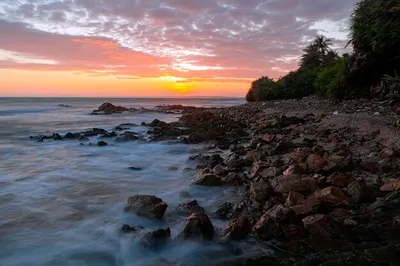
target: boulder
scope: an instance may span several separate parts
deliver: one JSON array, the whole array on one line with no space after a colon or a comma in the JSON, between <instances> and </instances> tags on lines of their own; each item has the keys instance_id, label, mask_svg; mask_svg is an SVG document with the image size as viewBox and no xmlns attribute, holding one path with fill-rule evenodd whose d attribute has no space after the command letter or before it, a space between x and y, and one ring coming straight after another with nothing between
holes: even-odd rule
<instances>
[{"instance_id":1,"label":"boulder","mask_svg":"<svg viewBox=\"0 0 400 266\"><path fill-rule=\"evenodd\" d=\"M63 140L63 138L60 134L56 133L53 133L53 139L56 140Z\"/></svg>"},{"instance_id":2,"label":"boulder","mask_svg":"<svg viewBox=\"0 0 400 266\"><path fill-rule=\"evenodd\" d=\"M229 174L222 178L222 181L224 185L233 186L239 186L243 185L243 181L240 175L236 172L230 172Z\"/></svg>"},{"instance_id":3,"label":"boulder","mask_svg":"<svg viewBox=\"0 0 400 266\"><path fill-rule=\"evenodd\" d=\"M215 166L212 170L213 173L219 176L224 176L228 174L229 170L228 168L219 164Z\"/></svg>"},{"instance_id":4,"label":"boulder","mask_svg":"<svg viewBox=\"0 0 400 266\"><path fill-rule=\"evenodd\" d=\"M258 221L253 228L253 231L261 238L265 240L268 240L280 238L284 235L283 230L278 221L270 216L268 213L265 213Z\"/></svg>"},{"instance_id":5,"label":"boulder","mask_svg":"<svg viewBox=\"0 0 400 266\"><path fill-rule=\"evenodd\" d=\"M285 204L286 207L292 207L294 206L303 204L305 202L305 198L303 194L294 191L290 191L287 197Z\"/></svg>"},{"instance_id":6,"label":"boulder","mask_svg":"<svg viewBox=\"0 0 400 266\"><path fill-rule=\"evenodd\" d=\"M315 192L314 195L315 198L328 205L336 207L341 206L347 207L350 205L349 200L348 198L340 188L333 186L331 186Z\"/></svg>"},{"instance_id":7,"label":"boulder","mask_svg":"<svg viewBox=\"0 0 400 266\"><path fill-rule=\"evenodd\" d=\"M229 202L226 202L222 204L217 206L216 210L214 213L215 216L221 219L227 219L231 217L234 204Z\"/></svg>"},{"instance_id":8,"label":"boulder","mask_svg":"<svg viewBox=\"0 0 400 266\"><path fill-rule=\"evenodd\" d=\"M224 239L231 239L236 240L245 238L252 230L252 226L249 219L245 216L240 216L242 217L235 218L230 221L229 222L227 226L221 233L221 237Z\"/></svg>"},{"instance_id":9,"label":"boulder","mask_svg":"<svg viewBox=\"0 0 400 266\"><path fill-rule=\"evenodd\" d=\"M144 228L143 226L132 226L125 224L123 225L122 226L120 231L124 233L136 233L145 229Z\"/></svg>"},{"instance_id":10,"label":"boulder","mask_svg":"<svg viewBox=\"0 0 400 266\"><path fill-rule=\"evenodd\" d=\"M105 103L103 103L98 109L93 111L92 114L108 114L119 113L131 110L134 110L120 106L116 106L108 102Z\"/></svg>"},{"instance_id":11,"label":"boulder","mask_svg":"<svg viewBox=\"0 0 400 266\"><path fill-rule=\"evenodd\" d=\"M168 206L168 204L164 202L159 198L155 196L149 195L141 195L137 194L128 198L127 203L124 210L126 212L134 213L134 214L148 218L155 219L161 219L165 212Z\"/></svg>"},{"instance_id":12,"label":"boulder","mask_svg":"<svg viewBox=\"0 0 400 266\"><path fill-rule=\"evenodd\" d=\"M211 221L207 215L203 213L194 213L189 216L186 220L183 230L178 234L177 239L180 240L212 240L214 236L214 227L211 222Z\"/></svg>"},{"instance_id":13,"label":"boulder","mask_svg":"<svg viewBox=\"0 0 400 266\"><path fill-rule=\"evenodd\" d=\"M64 139L78 139L82 136L81 135L80 133L73 133L69 132L65 134Z\"/></svg>"},{"instance_id":14,"label":"boulder","mask_svg":"<svg viewBox=\"0 0 400 266\"><path fill-rule=\"evenodd\" d=\"M191 214L196 212L200 212L204 213L204 208L200 207L195 199L193 199L184 202L178 205L176 209L179 213Z\"/></svg>"},{"instance_id":15,"label":"boulder","mask_svg":"<svg viewBox=\"0 0 400 266\"><path fill-rule=\"evenodd\" d=\"M383 192L391 192L400 190L400 180L393 180L391 181L386 183L381 186L380 189Z\"/></svg>"},{"instance_id":16,"label":"boulder","mask_svg":"<svg viewBox=\"0 0 400 266\"><path fill-rule=\"evenodd\" d=\"M273 187L275 192L280 193L287 193L291 191L300 192L312 192L316 190L317 188L317 179L314 177L309 177L305 176L305 177L298 175L283 175L273 179L271 182L272 187Z\"/></svg>"},{"instance_id":17,"label":"boulder","mask_svg":"<svg viewBox=\"0 0 400 266\"><path fill-rule=\"evenodd\" d=\"M257 182L252 182L250 185L250 199L251 199L253 203L255 203L263 205L272 194L273 196L274 191L273 187L267 182L263 180L261 180Z\"/></svg>"},{"instance_id":18,"label":"boulder","mask_svg":"<svg viewBox=\"0 0 400 266\"><path fill-rule=\"evenodd\" d=\"M333 186L342 187L346 187L353 182L354 182L355 179L353 178L352 174L348 173L335 173L328 177L327 182L329 184Z\"/></svg>"},{"instance_id":19,"label":"boulder","mask_svg":"<svg viewBox=\"0 0 400 266\"><path fill-rule=\"evenodd\" d=\"M321 238L332 238L338 235L337 234L337 233L334 226L333 225L333 219L328 216L329 215L319 214L315 214L317 215L312 215L307 217L302 220L304 227L308 232L308 233L314 237Z\"/></svg>"},{"instance_id":20,"label":"boulder","mask_svg":"<svg viewBox=\"0 0 400 266\"><path fill-rule=\"evenodd\" d=\"M279 223L284 224L295 223L297 219L296 217L296 213L290 208L283 206L285 205L278 204L267 210L264 215L266 215L278 221Z\"/></svg>"},{"instance_id":21,"label":"boulder","mask_svg":"<svg viewBox=\"0 0 400 266\"><path fill-rule=\"evenodd\" d=\"M354 203L369 203L375 200L376 197L374 189L372 187L368 186L364 180L359 180L361 181L356 181L350 184L347 188L347 193L351 198Z\"/></svg>"},{"instance_id":22,"label":"boulder","mask_svg":"<svg viewBox=\"0 0 400 266\"><path fill-rule=\"evenodd\" d=\"M144 247L147 248L154 250L157 249L166 244L171 240L171 235L170 228L165 228L167 229L158 229L153 231L147 232L139 239L139 244Z\"/></svg>"},{"instance_id":23,"label":"boulder","mask_svg":"<svg viewBox=\"0 0 400 266\"><path fill-rule=\"evenodd\" d=\"M195 175L193 182L194 184L206 186L220 186L224 183L223 182L221 177L214 174L207 168L205 169L204 169Z\"/></svg>"},{"instance_id":24,"label":"boulder","mask_svg":"<svg viewBox=\"0 0 400 266\"><path fill-rule=\"evenodd\" d=\"M130 132L126 132L118 136L115 140L117 142L125 142L138 140L140 138L137 135L137 134Z\"/></svg>"},{"instance_id":25,"label":"boulder","mask_svg":"<svg viewBox=\"0 0 400 266\"><path fill-rule=\"evenodd\" d=\"M101 147L109 145L108 144L108 143L104 141L99 141L98 140L97 145Z\"/></svg>"}]
</instances>

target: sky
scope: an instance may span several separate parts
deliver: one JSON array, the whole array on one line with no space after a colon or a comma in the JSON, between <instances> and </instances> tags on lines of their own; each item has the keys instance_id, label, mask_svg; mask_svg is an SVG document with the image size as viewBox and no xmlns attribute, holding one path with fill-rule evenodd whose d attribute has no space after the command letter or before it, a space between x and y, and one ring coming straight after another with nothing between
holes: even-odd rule
<instances>
[{"instance_id":1,"label":"sky","mask_svg":"<svg viewBox=\"0 0 400 266\"><path fill-rule=\"evenodd\" d=\"M319 33L333 39L334 48L340 53L346 44L349 16L357 0L121 0L0 0L0 96L15 96L156 97L195 96L244 96L253 80L265 75L275 79L297 68L302 49Z\"/></svg>"}]
</instances>

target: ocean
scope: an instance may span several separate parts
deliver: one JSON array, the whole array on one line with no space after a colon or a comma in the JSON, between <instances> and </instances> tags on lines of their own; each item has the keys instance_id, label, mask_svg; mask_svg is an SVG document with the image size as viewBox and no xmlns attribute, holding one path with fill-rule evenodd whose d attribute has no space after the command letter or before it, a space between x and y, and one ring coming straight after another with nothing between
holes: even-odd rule
<instances>
[{"instance_id":1,"label":"ocean","mask_svg":"<svg viewBox=\"0 0 400 266\"><path fill-rule=\"evenodd\" d=\"M135 108L143 107L150 108L160 105L175 104L212 107L230 106L244 103L243 99L222 98L218 99L205 98L195 99L132 99L68 98L0 98L0 266L68 266L72 265L101 266L156 265L160 259L185 263L206 263L215 257L206 255L220 250L221 246L190 243L179 246L172 246L156 252L142 248L132 235L120 235L121 224L140 225L152 229L171 227L172 238L181 230L186 216L176 214L173 209L184 200L180 192L187 191L209 214L220 203L237 199L241 188L214 188L191 185L196 165L188 157L205 151L205 145L189 145L166 142L139 142L115 143L105 147L82 145L76 140L37 142L28 136L57 133L63 134L93 128L102 128L110 131L119 124L149 122L156 118L167 122L178 120L178 114L146 113L127 113L108 115L88 115L104 102ZM163 221L153 221L123 212L127 198L136 194L151 194L161 198L169 204ZM131 130L145 134L148 128L136 125ZM213 219L214 226L223 227L227 222ZM130 171L131 166L142 167L142 171Z\"/></svg>"}]
</instances>

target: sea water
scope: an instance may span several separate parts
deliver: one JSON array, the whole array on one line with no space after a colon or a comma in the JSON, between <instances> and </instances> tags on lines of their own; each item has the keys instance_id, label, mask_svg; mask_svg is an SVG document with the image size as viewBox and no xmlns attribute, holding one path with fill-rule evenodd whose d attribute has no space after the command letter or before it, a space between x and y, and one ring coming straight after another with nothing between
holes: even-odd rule
<instances>
[{"instance_id":1,"label":"sea water","mask_svg":"<svg viewBox=\"0 0 400 266\"><path fill-rule=\"evenodd\" d=\"M59 266L70 265L103 266L154 265L161 259L185 263L198 263L206 265L208 260L217 258L206 254L218 252L219 246L196 243L167 247L159 251L151 251L140 247L132 235L121 235L120 230L122 224L141 225L149 229L170 227L173 238L181 230L186 217L175 213L174 208L184 200L180 195L185 190L210 214L219 202L240 200L238 188L214 188L191 185L196 166L188 157L205 151L204 145L188 145L172 142L151 142L139 141L119 143L106 139L111 145L103 147L83 145L77 140L49 141L40 142L31 140L29 136L80 131L96 127L110 131L119 124L149 122L156 118L168 122L177 120L179 115L150 112L142 113L127 113L107 115L88 115L105 101L121 106L152 108L158 105L177 104L196 106L219 107L235 105L243 103L242 99L118 99L61 98L0 98L0 266L30 266L34 265ZM127 198L136 194L149 194L158 196L169 205L162 221L148 220L123 211ZM148 128L134 125L130 130L145 134ZM227 222L213 219L215 227L223 227ZM141 167L143 171L131 171L130 166Z\"/></svg>"}]
</instances>

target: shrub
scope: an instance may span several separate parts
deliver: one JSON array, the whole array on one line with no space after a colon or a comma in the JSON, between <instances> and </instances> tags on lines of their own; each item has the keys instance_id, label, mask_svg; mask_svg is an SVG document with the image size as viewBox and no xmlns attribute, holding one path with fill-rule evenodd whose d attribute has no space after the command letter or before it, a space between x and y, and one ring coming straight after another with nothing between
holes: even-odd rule
<instances>
[{"instance_id":1,"label":"shrub","mask_svg":"<svg viewBox=\"0 0 400 266\"><path fill-rule=\"evenodd\" d=\"M317 95L330 98L336 98L339 85L340 78L342 75L345 68L346 60L348 59L342 58L343 59L337 60L335 64L321 69L318 73L314 82L315 91Z\"/></svg>"}]
</instances>

